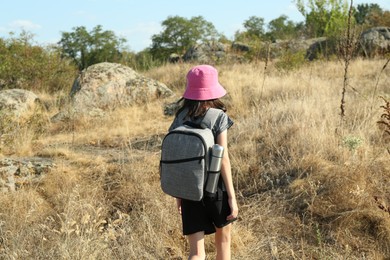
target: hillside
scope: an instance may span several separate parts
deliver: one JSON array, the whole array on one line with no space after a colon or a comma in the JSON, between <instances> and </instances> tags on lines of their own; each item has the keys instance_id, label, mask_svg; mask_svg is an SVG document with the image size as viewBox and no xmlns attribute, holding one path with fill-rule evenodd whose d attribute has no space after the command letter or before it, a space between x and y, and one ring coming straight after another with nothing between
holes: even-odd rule
<instances>
[{"instance_id":1,"label":"hillside","mask_svg":"<svg viewBox=\"0 0 390 260\"><path fill-rule=\"evenodd\" d=\"M276 68L273 63L218 65L221 82L229 92L225 100L229 114L235 123L229 132L229 138L233 175L239 202L239 219L233 226L232 259L390 259L390 186L390 136L384 132L385 126L379 124L385 103L379 96L390 99L390 67L384 67L386 60L359 60L352 61L349 70L349 85L346 91L345 118L340 118L340 105L344 68L341 62L313 62L294 70L284 71ZM56 166L34 183L20 183L15 192L2 192L0 200L0 259L186 259L188 245L181 233L181 223L173 199L161 192L158 171L161 140L173 118L163 115L163 105L176 99L169 99L115 110L101 117L76 117L66 121L47 124L39 135L33 135L35 124L14 130L12 144L2 147L0 158L41 157L53 160ZM171 64L145 72L146 76L163 82L179 96L184 89L186 72L193 64ZM61 96L38 93L49 109L46 116L51 118L61 107ZM208 259L213 259L214 251L211 235L207 240Z\"/></svg>"}]
</instances>

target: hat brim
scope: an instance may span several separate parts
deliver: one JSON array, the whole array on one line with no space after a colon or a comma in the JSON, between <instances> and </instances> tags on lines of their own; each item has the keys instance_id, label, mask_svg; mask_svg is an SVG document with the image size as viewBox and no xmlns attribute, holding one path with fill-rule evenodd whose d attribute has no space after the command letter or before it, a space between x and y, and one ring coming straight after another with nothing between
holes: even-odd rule
<instances>
[{"instance_id":1,"label":"hat brim","mask_svg":"<svg viewBox=\"0 0 390 260\"><path fill-rule=\"evenodd\" d=\"M227 91L219 84L211 88L205 89L201 89L187 88L183 95L184 98L192 100L197 100L201 101L206 100L211 100L221 98L226 95Z\"/></svg>"}]
</instances>

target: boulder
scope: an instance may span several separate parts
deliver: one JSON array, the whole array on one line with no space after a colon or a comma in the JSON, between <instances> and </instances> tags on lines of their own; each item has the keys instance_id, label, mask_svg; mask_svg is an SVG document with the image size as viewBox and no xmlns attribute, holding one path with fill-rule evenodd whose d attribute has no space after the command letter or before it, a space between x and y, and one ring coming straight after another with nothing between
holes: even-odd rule
<instances>
[{"instance_id":1,"label":"boulder","mask_svg":"<svg viewBox=\"0 0 390 260\"><path fill-rule=\"evenodd\" d=\"M83 112L112 110L116 108L136 104L144 103L157 98L168 97L174 93L164 84L153 79L148 78L139 74L132 69L126 66L120 64L104 62L90 66L81 73L75 80L70 94L72 98L72 104L75 111L83 113Z\"/></svg>"},{"instance_id":2,"label":"boulder","mask_svg":"<svg viewBox=\"0 0 390 260\"><path fill-rule=\"evenodd\" d=\"M251 49L249 45L241 42L233 42L231 48L232 46L232 50L242 52L249 52Z\"/></svg>"},{"instance_id":3,"label":"boulder","mask_svg":"<svg viewBox=\"0 0 390 260\"><path fill-rule=\"evenodd\" d=\"M184 61L188 62L189 61L194 61L200 63L212 63L220 61L225 59L226 56L227 46L221 42L211 41L212 42L208 42L194 45L189 49L187 51L184 55L183 57Z\"/></svg>"},{"instance_id":4,"label":"boulder","mask_svg":"<svg viewBox=\"0 0 390 260\"><path fill-rule=\"evenodd\" d=\"M321 55L326 56L335 53L334 48L331 49L326 37L321 37L317 38L304 39L282 40L278 40L270 44L270 55L269 53L270 58L277 58L281 57L287 53L293 53L302 52L308 60L313 60L317 58ZM265 46L262 47L265 48Z\"/></svg>"},{"instance_id":5,"label":"boulder","mask_svg":"<svg viewBox=\"0 0 390 260\"><path fill-rule=\"evenodd\" d=\"M337 49L336 42L329 39L325 37L318 37L320 38L315 38L311 39L310 45L307 49L306 54L306 59L310 60L311 61L319 58L320 57L328 57L337 54Z\"/></svg>"},{"instance_id":6,"label":"boulder","mask_svg":"<svg viewBox=\"0 0 390 260\"><path fill-rule=\"evenodd\" d=\"M362 33L359 39L360 45L360 51L364 56L368 57L372 57L384 54L390 51L390 27L374 27L367 30Z\"/></svg>"},{"instance_id":7,"label":"boulder","mask_svg":"<svg viewBox=\"0 0 390 260\"><path fill-rule=\"evenodd\" d=\"M37 95L30 91L21 89L9 89L5 90L0 90L0 116L6 115L16 120L27 119L32 115L36 108L41 107L40 101Z\"/></svg>"},{"instance_id":8,"label":"boulder","mask_svg":"<svg viewBox=\"0 0 390 260\"><path fill-rule=\"evenodd\" d=\"M26 158L0 158L0 192L15 191L18 189L31 184L39 182L55 165L51 159L35 157L30 157Z\"/></svg>"}]
</instances>

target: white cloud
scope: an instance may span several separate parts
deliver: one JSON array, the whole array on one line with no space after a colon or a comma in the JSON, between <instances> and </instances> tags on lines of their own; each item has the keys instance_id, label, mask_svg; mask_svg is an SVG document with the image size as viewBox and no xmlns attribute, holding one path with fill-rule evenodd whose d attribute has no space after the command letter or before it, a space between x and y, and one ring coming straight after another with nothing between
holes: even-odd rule
<instances>
[{"instance_id":1,"label":"white cloud","mask_svg":"<svg viewBox=\"0 0 390 260\"><path fill-rule=\"evenodd\" d=\"M33 30L37 30L42 28L41 25L33 23L32 21L26 20L14 20L16 21L12 21L9 25L11 30L14 29L21 29L29 31Z\"/></svg>"}]
</instances>

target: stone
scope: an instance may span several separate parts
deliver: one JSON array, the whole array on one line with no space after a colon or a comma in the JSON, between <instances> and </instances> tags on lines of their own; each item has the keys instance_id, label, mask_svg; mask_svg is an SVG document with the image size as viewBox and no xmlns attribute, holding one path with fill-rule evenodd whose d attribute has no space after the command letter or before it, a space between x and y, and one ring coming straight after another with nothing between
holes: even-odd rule
<instances>
[{"instance_id":1,"label":"stone","mask_svg":"<svg viewBox=\"0 0 390 260\"><path fill-rule=\"evenodd\" d=\"M367 30L362 33L359 39L360 43L360 52L366 57L373 57L384 54L390 51L390 27L374 27Z\"/></svg>"},{"instance_id":2,"label":"stone","mask_svg":"<svg viewBox=\"0 0 390 260\"><path fill-rule=\"evenodd\" d=\"M227 46L221 42L211 41L212 42L208 42L194 45L189 49L187 51L184 55L183 58L185 62L194 61L200 63L206 63L211 64L222 60L225 58L227 50Z\"/></svg>"},{"instance_id":3,"label":"stone","mask_svg":"<svg viewBox=\"0 0 390 260\"><path fill-rule=\"evenodd\" d=\"M31 116L34 110L41 105L38 96L32 92L27 90L19 89L9 89L5 90L0 90L0 115L7 115L13 118L18 119L26 119Z\"/></svg>"},{"instance_id":4,"label":"stone","mask_svg":"<svg viewBox=\"0 0 390 260\"><path fill-rule=\"evenodd\" d=\"M95 111L100 110L104 111L126 106L143 103L160 98L164 98L173 95L173 92L164 84L156 80L145 77L128 67L120 64L105 62L93 65L84 70L76 79L71 90L70 94L72 98L72 103L73 109L79 113L87 113L90 111Z\"/></svg>"},{"instance_id":5,"label":"stone","mask_svg":"<svg viewBox=\"0 0 390 260\"><path fill-rule=\"evenodd\" d=\"M54 167L56 166L52 160L47 158L33 157L28 157L24 158L0 158L0 191L5 192L11 191L15 191L25 186L41 181L44 176Z\"/></svg>"},{"instance_id":6,"label":"stone","mask_svg":"<svg viewBox=\"0 0 390 260\"><path fill-rule=\"evenodd\" d=\"M251 49L252 48L248 45L244 43L240 42L233 42L232 45L232 50L242 52L249 52Z\"/></svg>"}]
</instances>

